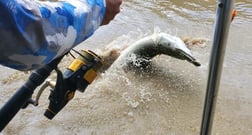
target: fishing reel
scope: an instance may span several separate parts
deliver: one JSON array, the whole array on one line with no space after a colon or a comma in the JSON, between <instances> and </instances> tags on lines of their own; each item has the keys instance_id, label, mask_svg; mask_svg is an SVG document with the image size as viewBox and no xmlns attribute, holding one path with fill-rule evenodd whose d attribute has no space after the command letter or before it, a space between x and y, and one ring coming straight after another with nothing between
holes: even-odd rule
<instances>
[{"instance_id":1,"label":"fishing reel","mask_svg":"<svg viewBox=\"0 0 252 135\"><path fill-rule=\"evenodd\" d=\"M97 55L93 52L89 50L81 50L80 52L74 51L79 54L79 56L73 60L64 73L62 73L57 67L55 70L57 74L57 78L56 82L51 80L47 80L44 85L41 86L41 88L38 93L35 101L34 104L36 107L38 104L39 98L41 94L46 87L51 87L51 92L49 96L49 101L50 101L49 105L44 114L48 119L52 119L75 95L75 91L77 90L81 92L84 92L87 86L92 83L92 81L96 78L97 74L97 71L101 68L103 64L103 60Z\"/></svg>"}]
</instances>

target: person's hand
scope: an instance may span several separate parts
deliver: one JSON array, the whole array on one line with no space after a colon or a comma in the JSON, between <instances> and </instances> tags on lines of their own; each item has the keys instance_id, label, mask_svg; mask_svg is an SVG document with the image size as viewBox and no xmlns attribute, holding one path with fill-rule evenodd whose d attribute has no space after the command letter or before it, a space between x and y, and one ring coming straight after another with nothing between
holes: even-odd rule
<instances>
[{"instance_id":1,"label":"person's hand","mask_svg":"<svg viewBox=\"0 0 252 135\"><path fill-rule=\"evenodd\" d=\"M123 0L106 0L106 12L101 25L105 25L109 23L116 15L116 14L120 12L120 5L121 5Z\"/></svg>"}]
</instances>

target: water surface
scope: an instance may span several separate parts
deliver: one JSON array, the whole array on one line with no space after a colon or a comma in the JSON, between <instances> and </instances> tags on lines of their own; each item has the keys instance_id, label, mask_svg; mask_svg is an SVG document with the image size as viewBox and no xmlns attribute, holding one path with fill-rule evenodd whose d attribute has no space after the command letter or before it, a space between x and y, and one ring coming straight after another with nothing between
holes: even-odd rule
<instances>
[{"instance_id":1,"label":"water surface","mask_svg":"<svg viewBox=\"0 0 252 135\"><path fill-rule=\"evenodd\" d=\"M125 0L122 7L122 12L107 26L102 27L89 39L76 48L86 48L98 51L102 49L108 50L112 48L118 48L130 44L143 37L159 31L168 33L182 38L187 37L204 39L208 40L204 46L191 46L192 53L203 65L199 68L195 67L187 62L171 58L167 56L160 56L153 59L154 69L148 73L136 74L132 72L123 72L120 67L115 66L103 74L82 93L77 92L75 98L51 121L46 119L43 115L43 113L48 104L48 92L42 95L42 99L40 105L36 107L29 106L26 110L21 110L5 129L2 134L64 134L110 135L112 134L119 135L199 135L207 79L209 56L211 50L215 18L216 5L216 1L210 0L129 0ZM223 68L223 72L221 81L213 129L213 135L252 135L252 95L250 91L252 88L251 79L252 81L252 40L250 32L252 28L252 0L237 0L234 7L237 11L237 16L230 26L229 36ZM1 106L26 79L28 75L1 67L0 70L2 75L1 82ZM69 60L64 60L64 64L68 64Z\"/></svg>"}]
</instances>

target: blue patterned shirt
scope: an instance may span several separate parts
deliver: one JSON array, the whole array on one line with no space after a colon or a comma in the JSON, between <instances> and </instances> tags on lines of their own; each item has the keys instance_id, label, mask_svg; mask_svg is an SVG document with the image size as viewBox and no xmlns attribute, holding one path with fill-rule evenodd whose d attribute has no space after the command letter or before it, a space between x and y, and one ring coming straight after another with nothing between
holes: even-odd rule
<instances>
[{"instance_id":1,"label":"blue patterned shirt","mask_svg":"<svg viewBox=\"0 0 252 135\"><path fill-rule=\"evenodd\" d=\"M100 26L105 13L105 0L75 0L49 1L27 0L1 0L0 3L0 64L11 68L23 71L35 69L43 65L64 54L77 45L92 35L96 29Z\"/></svg>"}]
</instances>

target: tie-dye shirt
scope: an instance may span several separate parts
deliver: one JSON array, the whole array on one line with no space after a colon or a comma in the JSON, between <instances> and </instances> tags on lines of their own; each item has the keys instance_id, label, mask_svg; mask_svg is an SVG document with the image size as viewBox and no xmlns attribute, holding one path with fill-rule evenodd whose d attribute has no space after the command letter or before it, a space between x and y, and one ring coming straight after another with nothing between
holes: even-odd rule
<instances>
[{"instance_id":1,"label":"tie-dye shirt","mask_svg":"<svg viewBox=\"0 0 252 135\"><path fill-rule=\"evenodd\" d=\"M0 64L11 68L23 71L35 69L50 62L57 57L61 56L80 43L92 35L96 29L100 26L105 13L105 0L75 0L49 1L27 0L1 0L0 3Z\"/></svg>"}]
</instances>

